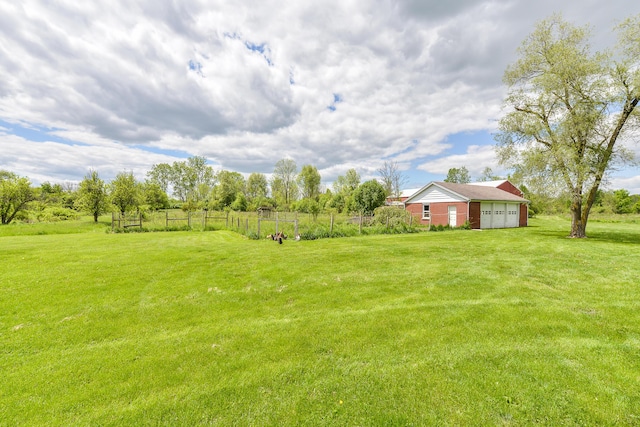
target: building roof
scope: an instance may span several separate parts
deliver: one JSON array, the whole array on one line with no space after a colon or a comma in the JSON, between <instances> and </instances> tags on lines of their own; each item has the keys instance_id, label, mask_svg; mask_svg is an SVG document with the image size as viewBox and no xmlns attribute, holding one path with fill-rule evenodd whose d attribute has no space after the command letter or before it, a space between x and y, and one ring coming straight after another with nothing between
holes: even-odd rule
<instances>
[{"instance_id":1,"label":"building roof","mask_svg":"<svg viewBox=\"0 0 640 427\"><path fill-rule=\"evenodd\" d=\"M407 197L406 198L410 197L420 190L420 188L414 188L412 189L406 189L401 191L400 197L403 198Z\"/></svg>"},{"instance_id":2,"label":"building roof","mask_svg":"<svg viewBox=\"0 0 640 427\"><path fill-rule=\"evenodd\" d=\"M512 202L527 203L528 200L498 188L496 186L506 182L504 181L496 181L468 184L464 184L444 182L431 182L415 193L404 202L409 204L414 197L418 196L431 186L436 186L453 193L469 201L499 201Z\"/></svg>"}]
</instances>

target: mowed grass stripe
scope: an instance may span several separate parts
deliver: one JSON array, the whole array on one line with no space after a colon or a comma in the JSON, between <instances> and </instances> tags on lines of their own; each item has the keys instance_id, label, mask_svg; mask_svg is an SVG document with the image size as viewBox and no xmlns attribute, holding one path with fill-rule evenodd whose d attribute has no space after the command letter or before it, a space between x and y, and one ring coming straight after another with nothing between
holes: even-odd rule
<instances>
[{"instance_id":1,"label":"mowed grass stripe","mask_svg":"<svg viewBox=\"0 0 640 427\"><path fill-rule=\"evenodd\" d=\"M430 233L292 242L251 241L230 232L195 232L120 234L90 233L0 237L3 259L0 269L0 366L4 378L0 387L0 420L8 425L119 425L274 425L569 424L632 425L640 421L640 317L638 309L639 230L626 224L593 224L588 241L565 239L567 223L556 220L534 220L528 229Z\"/></svg>"}]
</instances>

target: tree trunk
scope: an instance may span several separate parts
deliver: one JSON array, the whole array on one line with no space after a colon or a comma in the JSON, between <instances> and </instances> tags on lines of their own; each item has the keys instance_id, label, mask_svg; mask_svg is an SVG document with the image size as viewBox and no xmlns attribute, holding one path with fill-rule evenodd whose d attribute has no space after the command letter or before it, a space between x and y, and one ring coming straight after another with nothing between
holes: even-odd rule
<instances>
[{"instance_id":1,"label":"tree trunk","mask_svg":"<svg viewBox=\"0 0 640 427\"><path fill-rule=\"evenodd\" d=\"M586 238L586 218L583 218L582 211L582 194L574 194L571 206L571 217L572 215L571 232L569 237L574 238Z\"/></svg>"}]
</instances>

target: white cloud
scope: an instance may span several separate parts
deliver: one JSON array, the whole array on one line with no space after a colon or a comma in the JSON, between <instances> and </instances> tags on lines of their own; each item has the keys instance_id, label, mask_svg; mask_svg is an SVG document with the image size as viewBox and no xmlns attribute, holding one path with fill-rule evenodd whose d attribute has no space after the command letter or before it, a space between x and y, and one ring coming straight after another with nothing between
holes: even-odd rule
<instances>
[{"instance_id":1,"label":"white cloud","mask_svg":"<svg viewBox=\"0 0 640 427\"><path fill-rule=\"evenodd\" d=\"M491 168L496 175L502 172L498 164L493 146L486 146L470 145L467 149L466 153L446 156L427 162L421 164L416 168L429 173L442 175L446 176L449 169L454 168L466 167L470 174L474 179L479 177L487 166Z\"/></svg>"},{"instance_id":2,"label":"white cloud","mask_svg":"<svg viewBox=\"0 0 640 427\"><path fill-rule=\"evenodd\" d=\"M465 155L452 155L448 135L464 132L492 131L501 112L503 70L515 57L516 48L537 20L559 10L578 23L594 23L596 43L608 44L614 22L639 11L640 7L621 0L576 2L544 0L534 3L522 0L445 2L432 0L285 2L272 0L161 2L147 0L100 2L25 0L0 4L0 120L50 129L49 135L83 143L76 145L29 142L25 136L18 144L7 134L1 138L0 167L13 168L22 175L79 180L94 164L104 168L104 175L123 169L141 171L172 157L146 152L141 147L205 156L217 167L245 173L272 171L277 160L288 156L301 165L314 164L329 182L353 167L364 177L372 177L385 160L399 161L403 168L441 174L443 169L467 164L470 172L479 162L498 170L487 146L469 147ZM23 157L7 151L23 146Z\"/></svg>"}]
</instances>

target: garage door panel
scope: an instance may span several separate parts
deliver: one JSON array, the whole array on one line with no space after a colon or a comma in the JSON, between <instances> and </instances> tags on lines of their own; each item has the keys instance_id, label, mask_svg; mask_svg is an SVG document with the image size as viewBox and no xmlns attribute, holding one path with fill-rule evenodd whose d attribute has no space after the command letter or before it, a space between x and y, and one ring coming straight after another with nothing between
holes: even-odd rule
<instances>
[{"instance_id":1,"label":"garage door panel","mask_svg":"<svg viewBox=\"0 0 640 427\"><path fill-rule=\"evenodd\" d=\"M518 227L519 223L519 205L517 204L493 202L481 203L480 227L485 229L492 228L497 228Z\"/></svg>"}]
</instances>

